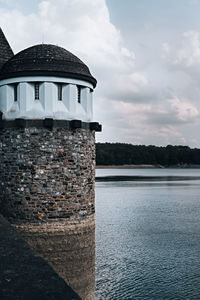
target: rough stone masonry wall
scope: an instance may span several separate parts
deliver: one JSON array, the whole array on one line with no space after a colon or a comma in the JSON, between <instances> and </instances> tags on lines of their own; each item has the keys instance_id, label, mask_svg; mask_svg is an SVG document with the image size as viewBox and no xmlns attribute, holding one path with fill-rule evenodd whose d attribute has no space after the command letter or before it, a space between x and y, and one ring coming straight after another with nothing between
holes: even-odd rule
<instances>
[{"instance_id":1,"label":"rough stone masonry wall","mask_svg":"<svg viewBox=\"0 0 200 300\"><path fill-rule=\"evenodd\" d=\"M50 129L34 127L30 128L9 128L0 130L0 189L1 213L7 217L24 238L54 269L81 297L82 300L94 300L95 276L94 268L95 262L95 232L94 209L94 187L95 165L95 132L83 129L69 130L61 128Z\"/></svg>"},{"instance_id":2,"label":"rough stone masonry wall","mask_svg":"<svg viewBox=\"0 0 200 300\"><path fill-rule=\"evenodd\" d=\"M94 187L95 165L95 152L94 131L79 129L72 131L60 128L53 128L53 131L43 128L24 128L26 129L9 128L0 130L0 185L1 190L0 197L2 214L10 219L17 220L24 220L33 221L60 218L72 218L76 219L94 214Z\"/></svg>"}]
</instances>

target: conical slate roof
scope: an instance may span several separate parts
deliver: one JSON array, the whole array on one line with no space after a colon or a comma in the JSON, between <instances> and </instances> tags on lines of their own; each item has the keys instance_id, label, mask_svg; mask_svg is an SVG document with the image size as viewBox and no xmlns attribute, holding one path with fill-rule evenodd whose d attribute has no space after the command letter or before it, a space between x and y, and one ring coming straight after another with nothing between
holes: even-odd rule
<instances>
[{"instance_id":1,"label":"conical slate roof","mask_svg":"<svg viewBox=\"0 0 200 300\"><path fill-rule=\"evenodd\" d=\"M13 57L14 54L4 34L0 26L0 70L1 68L5 63L6 62L12 57Z\"/></svg>"},{"instance_id":2,"label":"conical slate roof","mask_svg":"<svg viewBox=\"0 0 200 300\"><path fill-rule=\"evenodd\" d=\"M63 48L54 45L46 44L39 44L26 49L20 52L14 56L5 64L1 70L0 75L0 79L10 78L14 77L25 76L54 76L72 78L84 80L90 82L95 88L96 84L96 80L91 74L88 67L77 57L70 52Z\"/></svg>"}]
</instances>

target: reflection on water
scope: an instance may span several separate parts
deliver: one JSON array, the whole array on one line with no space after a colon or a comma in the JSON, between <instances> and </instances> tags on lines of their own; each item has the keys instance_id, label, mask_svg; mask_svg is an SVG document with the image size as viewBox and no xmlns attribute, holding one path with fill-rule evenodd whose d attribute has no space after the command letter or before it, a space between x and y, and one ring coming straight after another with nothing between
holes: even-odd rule
<instances>
[{"instance_id":1,"label":"reflection on water","mask_svg":"<svg viewBox=\"0 0 200 300\"><path fill-rule=\"evenodd\" d=\"M187 299L192 300L199 299L200 291L200 270L199 266L200 256L200 181L163 182L96 182L96 299L137 299L150 300ZM137 170L124 170L131 175L149 175L151 171L152 176L166 175L166 170ZM183 175L200 176L200 170L179 170L168 170L168 175ZM117 175L111 172L114 170L108 170L106 175ZM105 170L100 170L99 175L105 176ZM119 175L125 175L122 169Z\"/></svg>"},{"instance_id":2,"label":"reflection on water","mask_svg":"<svg viewBox=\"0 0 200 300\"><path fill-rule=\"evenodd\" d=\"M189 176L200 176L200 169L194 169L190 168L186 169L176 168L168 168L164 169L158 168L154 168L150 169L96 169L96 176L118 175L120 175L143 176L184 176L182 175Z\"/></svg>"},{"instance_id":3,"label":"reflection on water","mask_svg":"<svg viewBox=\"0 0 200 300\"><path fill-rule=\"evenodd\" d=\"M36 250L52 267L69 285L80 296L82 300L94 300L95 284L95 224L94 215L85 217L81 220L67 220L63 219L59 220L51 220L46 222L28 223L13 224L20 233L32 248ZM67 295L65 299L69 299Z\"/></svg>"}]
</instances>

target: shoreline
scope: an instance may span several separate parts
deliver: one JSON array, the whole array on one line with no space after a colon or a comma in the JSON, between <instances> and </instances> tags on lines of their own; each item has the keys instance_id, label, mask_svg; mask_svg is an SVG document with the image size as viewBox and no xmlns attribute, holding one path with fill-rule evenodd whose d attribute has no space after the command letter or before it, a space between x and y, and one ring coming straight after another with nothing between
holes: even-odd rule
<instances>
[{"instance_id":1,"label":"shoreline","mask_svg":"<svg viewBox=\"0 0 200 300\"><path fill-rule=\"evenodd\" d=\"M98 165L97 164L96 169L129 169L144 168L165 168L164 166L158 165L149 165L144 164L140 165Z\"/></svg>"},{"instance_id":2,"label":"shoreline","mask_svg":"<svg viewBox=\"0 0 200 300\"><path fill-rule=\"evenodd\" d=\"M185 164L170 166L165 166L158 164L154 165L143 164L139 165L96 165L96 169L157 169L155 168L164 169L189 169L193 168L197 169L200 168L200 165Z\"/></svg>"},{"instance_id":3,"label":"shoreline","mask_svg":"<svg viewBox=\"0 0 200 300\"><path fill-rule=\"evenodd\" d=\"M116 175L111 176L99 176L95 177L95 180L98 182L104 181L102 182L109 181L140 181L138 182L145 181L158 181L156 182L165 181L185 181L196 180L200 180L200 176L140 176L134 175L136 176L118 175Z\"/></svg>"}]
</instances>

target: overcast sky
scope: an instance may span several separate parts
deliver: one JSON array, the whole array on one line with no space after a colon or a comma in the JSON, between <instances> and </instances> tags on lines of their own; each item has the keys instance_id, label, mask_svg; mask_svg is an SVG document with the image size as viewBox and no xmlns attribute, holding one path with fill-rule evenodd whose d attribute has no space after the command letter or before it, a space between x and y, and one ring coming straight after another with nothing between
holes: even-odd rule
<instances>
[{"instance_id":1,"label":"overcast sky","mask_svg":"<svg viewBox=\"0 0 200 300\"><path fill-rule=\"evenodd\" d=\"M136 144L153 144L157 145L178 144L200 147L200 17L200 0L48 0L44 1L36 0L0 0L0 24L10 43L15 53L29 46L43 42L55 44L63 47L72 52L84 61L89 67L98 84L94 94L94 121L98 121L103 124L103 132L96 135L97 141L118 142L126 142Z\"/></svg>"}]
</instances>

